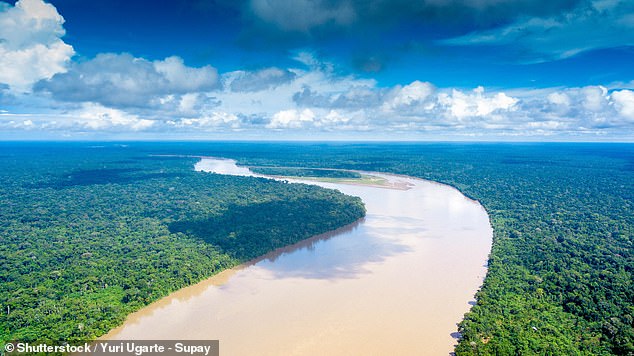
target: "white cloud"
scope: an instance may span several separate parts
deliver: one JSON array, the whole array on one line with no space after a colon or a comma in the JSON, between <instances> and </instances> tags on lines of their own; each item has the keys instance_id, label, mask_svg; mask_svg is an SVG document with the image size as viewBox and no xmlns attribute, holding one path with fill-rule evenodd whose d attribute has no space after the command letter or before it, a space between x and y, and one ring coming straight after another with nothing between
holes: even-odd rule
<instances>
[{"instance_id":1,"label":"white cloud","mask_svg":"<svg viewBox=\"0 0 634 356\"><path fill-rule=\"evenodd\" d=\"M189 93L184 95L180 98L179 105L179 109L182 113L193 114L197 113L197 107L199 99L200 94L196 93Z\"/></svg>"},{"instance_id":2,"label":"white cloud","mask_svg":"<svg viewBox=\"0 0 634 356\"><path fill-rule=\"evenodd\" d=\"M345 124L351 121L351 117L352 116L344 114L336 110L331 110L326 114L322 120L321 119L320 125L332 125Z\"/></svg>"},{"instance_id":3,"label":"white cloud","mask_svg":"<svg viewBox=\"0 0 634 356\"><path fill-rule=\"evenodd\" d=\"M484 117L498 111L506 111L513 110L515 105L519 100L509 96L502 92L489 96L484 95L484 88L478 87L469 94L467 94L459 90L454 89L450 93L441 93L438 97L438 103L447 109L445 115L453 118L460 119L471 117Z\"/></svg>"},{"instance_id":4,"label":"white cloud","mask_svg":"<svg viewBox=\"0 0 634 356\"><path fill-rule=\"evenodd\" d=\"M556 105L559 105L567 109L570 106L571 102L569 96L564 93L556 92L552 92L554 93L550 93L547 97L548 101Z\"/></svg>"},{"instance_id":5,"label":"white cloud","mask_svg":"<svg viewBox=\"0 0 634 356\"><path fill-rule=\"evenodd\" d=\"M171 92L191 92L215 88L218 78L217 70L210 66L206 66L198 68L187 67L184 62L180 57L172 56L160 61L154 61L153 64L155 69L158 73L162 74L169 84L165 90Z\"/></svg>"},{"instance_id":6,"label":"white cloud","mask_svg":"<svg viewBox=\"0 0 634 356\"><path fill-rule=\"evenodd\" d=\"M4 130L22 130L29 131L37 128L37 126L32 119L28 116L20 117L22 116L7 114L9 113L0 113L0 127Z\"/></svg>"},{"instance_id":7,"label":"white cloud","mask_svg":"<svg viewBox=\"0 0 634 356\"><path fill-rule=\"evenodd\" d=\"M619 90L621 91L616 91L611 94L611 97L614 103L619 114L623 117L630 120L634 120L634 91L630 90Z\"/></svg>"},{"instance_id":8,"label":"white cloud","mask_svg":"<svg viewBox=\"0 0 634 356\"><path fill-rule=\"evenodd\" d=\"M72 102L97 102L106 106L123 108L134 107L149 107L166 102L165 98L170 95L215 90L218 86L218 77L216 69L210 66L195 68L186 66L180 57L169 57L163 60L151 62L142 58L136 58L129 54L123 54L103 53L88 61L76 64L66 73L61 73L54 76L49 80L41 81L35 86L36 90L48 92L57 100Z\"/></svg>"},{"instance_id":9,"label":"white cloud","mask_svg":"<svg viewBox=\"0 0 634 356\"><path fill-rule=\"evenodd\" d=\"M73 47L65 43L60 39L65 33L63 26L64 20L53 6L40 0L19 0L14 7L4 6L0 7L0 69L0 83L8 84L12 90L19 92L29 92L32 84L42 79L51 78L55 73L65 72L70 59L74 54Z\"/></svg>"},{"instance_id":10,"label":"white cloud","mask_svg":"<svg viewBox=\"0 0 634 356\"><path fill-rule=\"evenodd\" d=\"M360 120L359 115L363 115L365 112L354 112L319 109L307 109L299 110L293 109L281 111L274 114L268 124L266 124L266 128L277 130L295 130L299 129L308 130L327 131L358 130L362 130L363 120Z\"/></svg>"},{"instance_id":11,"label":"white cloud","mask_svg":"<svg viewBox=\"0 0 634 356\"><path fill-rule=\"evenodd\" d=\"M426 82L415 81L403 87L397 86L390 91L387 98L383 104L383 110L395 110L402 109L405 107L410 107L418 105L425 102L435 91L435 87L430 83Z\"/></svg>"},{"instance_id":12,"label":"white cloud","mask_svg":"<svg viewBox=\"0 0 634 356\"><path fill-rule=\"evenodd\" d=\"M183 118L178 120L166 122L170 125L179 128L194 129L211 130L231 128L232 129L239 129L240 125L239 119L235 114L219 111L215 111L204 116L195 118Z\"/></svg>"},{"instance_id":13,"label":"white cloud","mask_svg":"<svg viewBox=\"0 0 634 356\"><path fill-rule=\"evenodd\" d=\"M29 94L16 94L3 100L37 102L40 115L15 115L9 110L0 114L0 126L7 131L101 133L138 133L167 134L175 137L196 133L246 135L298 135L306 138L335 136L339 132L386 139L406 137L415 138L469 136L523 137L569 135L588 135L592 137L615 135L621 137L634 131L634 94L627 83L610 86L500 90L485 89L439 88L430 83L416 80L408 84L380 88L374 80L340 75L327 63L321 63L314 56L304 55L308 69L289 68L285 69L270 68L252 72L243 71L224 74L222 87L213 67L189 68L177 56L158 61L150 61L124 54L102 54L91 60L76 65L70 71L38 84L39 91ZM41 91L51 92L51 96L41 95Z\"/></svg>"},{"instance_id":14,"label":"white cloud","mask_svg":"<svg viewBox=\"0 0 634 356\"><path fill-rule=\"evenodd\" d=\"M289 110L285 110L275 113L272 117L271 121L265 127L272 129L291 128L296 129L301 127L308 123L312 123L315 119L315 115L313 111L309 109L305 109L301 111L293 109Z\"/></svg>"},{"instance_id":15,"label":"white cloud","mask_svg":"<svg viewBox=\"0 0 634 356\"><path fill-rule=\"evenodd\" d=\"M217 109L228 112L241 113L245 115L256 115L269 117L278 112L291 109L301 109L302 104L297 104L295 98L296 94L307 88L323 93L328 96L327 100L340 100L334 105L345 106L344 101L357 94L361 95L364 87L366 93L374 94L376 87L376 81L369 79L361 79L350 76L341 76L334 73L330 64L320 62L310 54L303 54L310 63L310 70L290 68L285 71L293 73L293 79L274 85L268 85L268 89L237 92L231 89L230 81L234 79L227 79L228 85L221 91L214 93L220 105ZM236 75L235 71L229 75ZM268 83L268 79L265 79L264 83ZM308 106L313 106L312 101ZM331 102L324 105L330 106Z\"/></svg>"},{"instance_id":16,"label":"white cloud","mask_svg":"<svg viewBox=\"0 0 634 356\"><path fill-rule=\"evenodd\" d=\"M229 73L225 75L226 85L231 88L231 90L239 92L249 92L260 91L288 83L294 79L296 75L295 73L288 70L284 70L273 67L252 72L244 71L238 71Z\"/></svg>"},{"instance_id":17,"label":"white cloud","mask_svg":"<svg viewBox=\"0 0 634 356\"><path fill-rule=\"evenodd\" d=\"M585 109L594 112L599 112L604 110L608 104L608 91L606 87L600 86L587 86L581 89L581 93L583 94L582 104Z\"/></svg>"},{"instance_id":18,"label":"white cloud","mask_svg":"<svg viewBox=\"0 0 634 356\"><path fill-rule=\"evenodd\" d=\"M206 93L188 93L181 95L174 95L172 94L159 98L158 102L154 101L153 108L149 110L145 110L146 113L154 113L154 116L173 116L177 115L191 118L203 116L214 111L220 103L213 95Z\"/></svg>"},{"instance_id":19,"label":"white cloud","mask_svg":"<svg viewBox=\"0 0 634 356\"><path fill-rule=\"evenodd\" d=\"M80 109L69 115L75 118L73 122L75 127L81 127L92 130L101 131L122 130L140 131L148 129L154 125L155 121L140 118L136 115L130 114L120 110L105 107L96 103L84 103Z\"/></svg>"},{"instance_id":20,"label":"white cloud","mask_svg":"<svg viewBox=\"0 0 634 356\"><path fill-rule=\"evenodd\" d=\"M154 127L158 121L144 119L136 115L121 110L105 107L97 103L83 103L78 107L68 112L58 113L20 114L4 113L0 114L0 127L7 129L22 129L43 131L50 132L80 132L91 131L104 133L119 132L134 132L145 131Z\"/></svg>"}]
</instances>

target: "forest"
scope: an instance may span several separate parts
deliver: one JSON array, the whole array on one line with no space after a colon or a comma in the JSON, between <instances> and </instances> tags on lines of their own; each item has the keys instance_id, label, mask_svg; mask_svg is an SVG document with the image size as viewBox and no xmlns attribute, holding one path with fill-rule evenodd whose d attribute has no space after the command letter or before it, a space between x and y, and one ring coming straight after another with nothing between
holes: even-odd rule
<instances>
[{"instance_id":1,"label":"forest","mask_svg":"<svg viewBox=\"0 0 634 356\"><path fill-rule=\"evenodd\" d=\"M153 143L99 144L107 147L88 148L89 144L24 144L19 147L0 146L3 188L0 192L2 312L1 339L35 337L39 335L84 338L98 335L122 320L127 313L175 289L257 255L273 247L290 243L284 230L274 230L258 235L258 241L246 238L263 227L284 223L285 218L300 221L298 239L354 221L363 214L362 202L330 191L302 185L287 185L262 179L232 177L192 172L193 159L151 157L156 154L217 156L236 159L242 165L264 167L303 167L312 172L315 168L346 169L404 174L449 184L486 207L495 233L485 282L476 295L477 302L458 327L461 337L455 352L459 355L578 354L591 355L634 354L634 144L583 143L307 143L173 142ZM302 216L262 216L244 219L261 210L297 211ZM314 204L322 208L308 212Z\"/></svg>"},{"instance_id":2,"label":"forest","mask_svg":"<svg viewBox=\"0 0 634 356\"><path fill-rule=\"evenodd\" d=\"M462 337L455 351L459 355L518 355L522 354L565 355L630 355L634 353L634 200L634 144L566 143L321 143L254 144L224 143L202 145L198 147L175 145L169 149L201 150L209 154L237 159L241 164L262 166L319 167L387 172L410 175L455 186L464 194L479 201L487 209L494 231L494 240L484 284L476 296L477 302L458 327Z\"/></svg>"},{"instance_id":3,"label":"forest","mask_svg":"<svg viewBox=\"0 0 634 356\"><path fill-rule=\"evenodd\" d=\"M176 290L275 249L353 222L364 216L365 209L360 199L343 195L337 191L301 184L288 184L262 178L228 176L194 171L194 158L152 157L132 146L112 144L1 143L0 151L0 257L0 344L12 340L28 341L91 340L105 333L122 322L128 314Z\"/></svg>"},{"instance_id":4,"label":"forest","mask_svg":"<svg viewBox=\"0 0 634 356\"><path fill-rule=\"evenodd\" d=\"M322 169L297 168L289 167L250 167L250 170L255 173L271 176L292 177L330 178L336 178L357 179L363 177L360 173L344 170Z\"/></svg>"}]
</instances>

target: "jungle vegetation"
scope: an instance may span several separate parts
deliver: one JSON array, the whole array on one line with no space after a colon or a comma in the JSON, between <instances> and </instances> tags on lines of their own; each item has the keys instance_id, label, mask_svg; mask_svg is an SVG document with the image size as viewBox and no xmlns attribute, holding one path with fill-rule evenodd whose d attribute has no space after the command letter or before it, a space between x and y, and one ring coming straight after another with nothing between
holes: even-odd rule
<instances>
[{"instance_id":1,"label":"jungle vegetation","mask_svg":"<svg viewBox=\"0 0 634 356\"><path fill-rule=\"evenodd\" d=\"M0 345L9 340L31 341L88 340L96 338L122 322L128 314L175 290L197 282L218 272L295 242L351 223L365 215L365 209L359 198L349 197L336 191L303 184L288 184L262 178L228 176L194 171L195 158L153 157L144 150L125 145L76 143L1 143L0 148L0 334Z\"/></svg>"},{"instance_id":2,"label":"jungle vegetation","mask_svg":"<svg viewBox=\"0 0 634 356\"><path fill-rule=\"evenodd\" d=\"M337 202L333 208L351 212L347 220L359 217L362 203L327 191L258 180L242 178L197 174L188 170L194 161L147 158L152 154L207 155L237 159L240 164L254 166L347 169L405 174L449 184L481 203L488 211L495 234L485 282L476 296L477 302L458 327L462 337L456 349L457 355L578 354L589 355L634 354L634 243L634 144L546 143L243 143L236 142L190 143L135 143L127 148L108 148L110 159L95 158L99 149L87 152L60 143L53 148L81 156L57 161L61 153L46 147L48 161L19 156L2 145L3 185L1 206L2 256L2 307L13 309L0 317L5 337L35 337L34 321L57 326L48 335L77 336L95 335L120 321L126 313L154 298L238 262L250 250L232 242L224 245L208 235L211 226L224 226L227 212L235 203L248 211L250 204L282 203L284 198L301 196L309 200L318 191ZM116 263L107 263L99 257L117 255ZM335 214L314 218L321 225ZM96 317L103 314L119 316L113 320ZM267 249L255 244L254 251ZM146 261L137 257L155 256ZM129 277L120 271L132 270Z\"/></svg>"}]
</instances>

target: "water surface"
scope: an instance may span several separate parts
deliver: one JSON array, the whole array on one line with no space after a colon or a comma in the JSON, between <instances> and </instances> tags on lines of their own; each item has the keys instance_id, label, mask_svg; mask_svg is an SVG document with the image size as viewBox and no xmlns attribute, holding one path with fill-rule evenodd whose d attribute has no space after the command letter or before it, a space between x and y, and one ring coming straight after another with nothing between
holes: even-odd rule
<instances>
[{"instance_id":1,"label":"water surface","mask_svg":"<svg viewBox=\"0 0 634 356\"><path fill-rule=\"evenodd\" d=\"M376 174L390 181L394 187L409 186L408 190L309 181L305 183L337 189L347 194L361 197L366 204L367 216L361 221L331 234L325 234L275 252L253 262L221 273L198 284L181 290L129 316L125 323L104 337L110 339L219 339L221 355L445 355L451 352L456 341L453 336L486 272L485 264L491 246L492 232L486 212L480 205L449 186L407 177ZM204 158L196 166L196 170L239 175L254 175L246 168L236 166L234 161Z\"/></svg>"}]
</instances>

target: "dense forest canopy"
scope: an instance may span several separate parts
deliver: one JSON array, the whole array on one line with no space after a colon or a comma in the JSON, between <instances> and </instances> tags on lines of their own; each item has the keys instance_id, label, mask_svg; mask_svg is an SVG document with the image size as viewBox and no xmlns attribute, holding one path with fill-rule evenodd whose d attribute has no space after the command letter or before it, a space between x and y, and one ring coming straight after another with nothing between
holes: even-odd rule
<instances>
[{"instance_id":1,"label":"dense forest canopy","mask_svg":"<svg viewBox=\"0 0 634 356\"><path fill-rule=\"evenodd\" d=\"M34 320L54 327L48 335L71 336L96 335L148 300L245 259L250 250L257 254L285 240L252 245L222 239L230 210L237 216L249 215L254 204L284 204L287 198L316 199L338 211L350 212L330 228L361 216L362 206L359 202L326 190L246 178L191 173L192 159L147 158L152 154L206 155L233 158L242 164L255 166L348 169L406 174L453 185L469 196L480 201L488 211L494 230L494 242L487 275L476 304L460 325L462 338L456 350L458 354L626 354L634 352L634 278L634 144L605 144L385 143L185 143L130 143L128 147L116 147L110 143L101 148L87 148L88 144L23 144L19 153L7 143L0 146L3 165L2 214L2 305L17 310L0 317L10 336L36 337ZM313 217L318 224L329 222L336 213ZM111 319L98 319L95 315L118 315ZM118 257L117 263L107 263L108 256ZM150 255L148 261L135 258ZM39 157L44 149L48 158ZM208 236L215 230L221 235Z\"/></svg>"},{"instance_id":2,"label":"dense forest canopy","mask_svg":"<svg viewBox=\"0 0 634 356\"><path fill-rule=\"evenodd\" d=\"M93 339L121 323L129 313L173 291L196 282L222 270L262 255L272 250L353 222L364 215L365 209L360 199L311 185L282 183L262 178L228 176L193 171L196 158L154 157L147 155L153 148L107 144L30 144L2 143L0 147L0 323L0 340L80 340Z\"/></svg>"}]
</instances>

